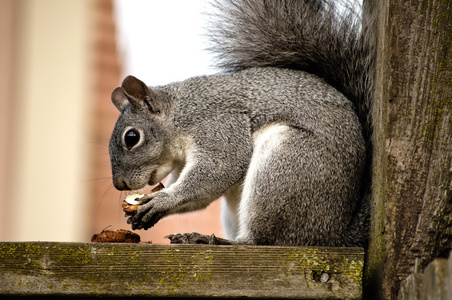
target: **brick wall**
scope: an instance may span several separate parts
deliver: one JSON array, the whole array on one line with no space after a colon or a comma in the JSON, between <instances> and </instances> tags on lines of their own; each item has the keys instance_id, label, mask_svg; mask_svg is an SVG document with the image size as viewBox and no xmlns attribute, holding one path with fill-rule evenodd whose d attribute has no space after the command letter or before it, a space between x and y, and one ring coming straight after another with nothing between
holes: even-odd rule
<instances>
[{"instance_id":1,"label":"brick wall","mask_svg":"<svg viewBox=\"0 0 452 300\"><path fill-rule=\"evenodd\" d=\"M120 85L123 75L121 71L120 55L117 48L114 15L114 2L110 0L97 0L94 11L95 17L94 42L93 48L94 74L93 78L94 86L94 108L92 136L92 178L91 207L92 231L97 233L106 227L130 229L126 222L121 209L121 202L127 193L116 191L112 185L108 149L108 142L115 122L119 113L110 101L110 93L116 86ZM160 221L156 226L146 231L138 231L144 241L151 240L155 243L168 243L163 237L169 233L180 232L190 232L195 231L208 234L214 233L218 236L222 236L219 218L220 204L217 200L204 211L169 217Z\"/></svg>"}]
</instances>

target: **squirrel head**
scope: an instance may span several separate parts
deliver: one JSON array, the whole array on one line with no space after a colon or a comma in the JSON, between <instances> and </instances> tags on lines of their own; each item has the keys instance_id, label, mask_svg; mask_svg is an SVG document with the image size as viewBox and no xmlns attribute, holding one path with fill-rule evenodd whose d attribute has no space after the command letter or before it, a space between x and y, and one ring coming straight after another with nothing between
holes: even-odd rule
<instances>
[{"instance_id":1,"label":"squirrel head","mask_svg":"<svg viewBox=\"0 0 452 300\"><path fill-rule=\"evenodd\" d=\"M143 82L132 76L128 76L122 83L121 87L116 88L112 93L112 102L117 107L121 114L115 126L109 146L114 186L120 190L135 190L143 188L147 184L156 184L171 172L172 168L170 161L168 147L168 141L170 141L171 127L168 117L170 113L170 102L167 95L160 91L147 87Z\"/></svg>"}]
</instances>

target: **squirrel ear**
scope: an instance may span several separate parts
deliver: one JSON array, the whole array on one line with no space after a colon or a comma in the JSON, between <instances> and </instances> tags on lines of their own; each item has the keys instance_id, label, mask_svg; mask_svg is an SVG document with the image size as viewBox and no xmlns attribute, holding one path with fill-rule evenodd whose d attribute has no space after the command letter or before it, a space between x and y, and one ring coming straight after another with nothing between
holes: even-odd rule
<instances>
[{"instance_id":1,"label":"squirrel ear","mask_svg":"<svg viewBox=\"0 0 452 300\"><path fill-rule=\"evenodd\" d=\"M146 84L140 80L133 76L127 76L122 83L122 88L126 97L130 102L132 104L136 106L148 109L152 113L157 113L161 111L158 107L158 100L152 89L148 88Z\"/></svg>"},{"instance_id":2,"label":"squirrel ear","mask_svg":"<svg viewBox=\"0 0 452 300\"><path fill-rule=\"evenodd\" d=\"M122 112L123 111L125 107L129 102L127 98L124 93L123 89L120 87L118 87L114 89L111 95L111 98L113 103L120 112Z\"/></svg>"},{"instance_id":3,"label":"squirrel ear","mask_svg":"<svg viewBox=\"0 0 452 300\"><path fill-rule=\"evenodd\" d=\"M129 75L124 79L122 83L122 87L125 93L128 98L134 98L134 100L144 100L147 95L148 88L147 87L144 82L143 82L135 77Z\"/></svg>"}]
</instances>

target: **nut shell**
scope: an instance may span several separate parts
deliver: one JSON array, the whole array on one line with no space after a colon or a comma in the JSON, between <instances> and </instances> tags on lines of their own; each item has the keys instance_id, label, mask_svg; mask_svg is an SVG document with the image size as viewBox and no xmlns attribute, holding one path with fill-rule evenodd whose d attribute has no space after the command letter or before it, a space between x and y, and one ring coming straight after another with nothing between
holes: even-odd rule
<instances>
[{"instance_id":1,"label":"nut shell","mask_svg":"<svg viewBox=\"0 0 452 300\"><path fill-rule=\"evenodd\" d=\"M123 229L119 229L117 230L104 230L100 233L98 234L94 234L91 239L91 242L112 243L139 243L141 239L139 235L131 231Z\"/></svg>"},{"instance_id":2,"label":"nut shell","mask_svg":"<svg viewBox=\"0 0 452 300\"><path fill-rule=\"evenodd\" d=\"M136 213L136 212L140 206L141 205L133 205L128 203L124 200L122 203L122 208L124 212L128 215L132 215Z\"/></svg>"},{"instance_id":3,"label":"nut shell","mask_svg":"<svg viewBox=\"0 0 452 300\"><path fill-rule=\"evenodd\" d=\"M122 203L122 208L126 215L134 215L137 211L141 204L131 204L128 202L133 202L129 200L132 199L130 198L135 199L143 197L145 195L139 194L134 194L127 197L126 197ZM164 185L160 182L158 185L151 190L150 194L154 193L163 189L164 189Z\"/></svg>"}]
</instances>

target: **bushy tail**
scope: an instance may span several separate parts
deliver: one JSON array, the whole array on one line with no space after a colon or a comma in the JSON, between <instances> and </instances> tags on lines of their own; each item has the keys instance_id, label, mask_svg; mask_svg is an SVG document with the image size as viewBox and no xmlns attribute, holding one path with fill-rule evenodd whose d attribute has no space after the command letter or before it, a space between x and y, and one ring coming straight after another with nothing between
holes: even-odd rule
<instances>
[{"instance_id":1,"label":"bushy tail","mask_svg":"<svg viewBox=\"0 0 452 300\"><path fill-rule=\"evenodd\" d=\"M357 1L349 0L336 1L332 0L216 0L217 13L213 17L213 29L210 35L214 45L211 50L216 55L218 66L230 71L235 71L247 68L268 66L303 70L321 77L341 92L354 103L356 111L365 129L365 134L369 138L371 125L369 117L373 86L374 52L371 33L361 17L361 6Z\"/></svg>"},{"instance_id":2,"label":"bushy tail","mask_svg":"<svg viewBox=\"0 0 452 300\"><path fill-rule=\"evenodd\" d=\"M354 236L353 240L366 241L367 233L363 228L369 228L372 148L371 141L372 130L371 109L375 61L375 39L372 29L373 18L369 13L363 21L360 4L353 0L216 0L217 13L213 17L213 29L210 34L214 45L211 49L217 58L217 65L228 71L234 71L254 67L277 67L301 70L317 75L341 92L352 101L363 128L364 137L367 143L367 162L362 181L362 201L356 209L355 218L351 221L349 234Z\"/></svg>"}]
</instances>

